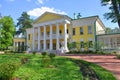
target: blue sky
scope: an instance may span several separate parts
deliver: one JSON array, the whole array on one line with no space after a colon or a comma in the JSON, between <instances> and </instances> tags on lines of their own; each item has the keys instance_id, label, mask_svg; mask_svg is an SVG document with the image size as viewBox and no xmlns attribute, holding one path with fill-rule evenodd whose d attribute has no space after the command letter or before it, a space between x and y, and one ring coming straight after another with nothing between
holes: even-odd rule
<instances>
[{"instance_id":1,"label":"blue sky","mask_svg":"<svg viewBox=\"0 0 120 80\"><path fill-rule=\"evenodd\" d=\"M54 12L59 13L66 14L70 17L73 18L73 13L81 13L82 17L85 17L98 15L105 25L105 26L113 28L116 27L118 27L117 23L111 23L109 19L109 21L104 18L103 14L107 12L109 12L108 7L101 6L100 0L1 0L0 3L0 14L1 12L2 16L6 16L10 15L14 20L15 24L17 21L17 20L21 15L23 11L26 11L31 17L35 19L36 18L46 11Z\"/></svg>"}]
</instances>

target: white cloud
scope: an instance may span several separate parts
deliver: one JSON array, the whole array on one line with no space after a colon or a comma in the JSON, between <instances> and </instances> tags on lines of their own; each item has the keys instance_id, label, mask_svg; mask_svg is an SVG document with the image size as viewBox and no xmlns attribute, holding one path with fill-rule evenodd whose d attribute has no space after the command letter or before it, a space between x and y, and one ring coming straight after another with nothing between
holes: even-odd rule
<instances>
[{"instance_id":1,"label":"white cloud","mask_svg":"<svg viewBox=\"0 0 120 80\"><path fill-rule=\"evenodd\" d=\"M49 1L47 0L36 0L36 2L35 3L39 5L39 4L43 4L44 1Z\"/></svg>"},{"instance_id":2,"label":"white cloud","mask_svg":"<svg viewBox=\"0 0 120 80\"><path fill-rule=\"evenodd\" d=\"M37 0L38 3L42 4L44 0Z\"/></svg>"},{"instance_id":3,"label":"white cloud","mask_svg":"<svg viewBox=\"0 0 120 80\"><path fill-rule=\"evenodd\" d=\"M40 8L36 8L27 12L30 16L37 17L41 15L45 12L47 11L50 12L61 14L68 14L63 11L53 8L46 7L42 7Z\"/></svg>"}]
</instances>

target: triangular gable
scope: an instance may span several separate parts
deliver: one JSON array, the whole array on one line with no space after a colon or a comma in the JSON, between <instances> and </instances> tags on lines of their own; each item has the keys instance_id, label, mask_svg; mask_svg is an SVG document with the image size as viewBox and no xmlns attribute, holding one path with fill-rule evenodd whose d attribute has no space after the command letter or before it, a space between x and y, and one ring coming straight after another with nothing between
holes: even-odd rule
<instances>
[{"instance_id":1,"label":"triangular gable","mask_svg":"<svg viewBox=\"0 0 120 80\"><path fill-rule=\"evenodd\" d=\"M65 18L65 15L58 14L49 12L46 12L43 14L34 21L34 24L45 22L51 21L59 19Z\"/></svg>"}]
</instances>

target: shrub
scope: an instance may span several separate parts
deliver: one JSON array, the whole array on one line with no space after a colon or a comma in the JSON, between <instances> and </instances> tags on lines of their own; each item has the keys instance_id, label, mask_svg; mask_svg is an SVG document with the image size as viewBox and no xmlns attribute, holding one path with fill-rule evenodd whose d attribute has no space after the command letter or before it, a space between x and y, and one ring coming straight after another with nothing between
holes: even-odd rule
<instances>
[{"instance_id":1,"label":"shrub","mask_svg":"<svg viewBox=\"0 0 120 80\"><path fill-rule=\"evenodd\" d=\"M13 52L10 50L4 50L4 53L7 54Z\"/></svg>"},{"instance_id":2,"label":"shrub","mask_svg":"<svg viewBox=\"0 0 120 80\"><path fill-rule=\"evenodd\" d=\"M111 52L116 55L118 53L115 51Z\"/></svg>"},{"instance_id":3,"label":"shrub","mask_svg":"<svg viewBox=\"0 0 120 80\"><path fill-rule=\"evenodd\" d=\"M44 58L48 53L47 52L42 52L41 54Z\"/></svg>"},{"instance_id":4,"label":"shrub","mask_svg":"<svg viewBox=\"0 0 120 80\"><path fill-rule=\"evenodd\" d=\"M49 59L53 59L56 55L54 53L50 53L48 56L51 58Z\"/></svg>"},{"instance_id":5,"label":"shrub","mask_svg":"<svg viewBox=\"0 0 120 80\"><path fill-rule=\"evenodd\" d=\"M21 52L24 54L25 54L28 52L26 51Z\"/></svg>"},{"instance_id":6,"label":"shrub","mask_svg":"<svg viewBox=\"0 0 120 80\"><path fill-rule=\"evenodd\" d=\"M37 52L35 51L34 51L32 52L34 56Z\"/></svg>"},{"instance_id":7,"label":"shrub","mask_svg":"<svg viewBox=\"0 0 120 80\"><path fill-rule=\"evenodd\" d=\"M17 63L4 63L0 65L0 80L11 80L13 76L13 74L19 66L19 64Z\"/></svg>"},{"instance_id":8,"label":"shrub","mask_svg":"<svg viewBox=\"0 0 120 80\"><path fill-rule=\"evenodd\" d=\"M120 59L120 55L117 55L117 58Z\"/></svg>"}]
</instances>

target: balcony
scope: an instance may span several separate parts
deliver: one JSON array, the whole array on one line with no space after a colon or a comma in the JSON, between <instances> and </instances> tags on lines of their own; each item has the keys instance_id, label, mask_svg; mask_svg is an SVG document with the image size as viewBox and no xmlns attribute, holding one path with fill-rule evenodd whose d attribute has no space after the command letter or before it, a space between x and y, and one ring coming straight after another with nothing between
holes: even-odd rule
<instances>
[{"instance_id":1,"label":"balcony","mask_svg":"<svg viewBox=\"0 0 120 80\"><path fill-rule=\"evenodd\" d=\"M52 34L52 39L56 39L57 38L57 34ZM62 35L61 33L59 36L59 39L63 39L64 37L63 33ZM49 40L50 39L50 35L46 35L46 40ZM42 34L40 37L40 40L44 40L44 36ZM38 36L35 36L35 40L38 40ZM68 33L67 35L67 39L69 37Z\"/></svg>"}]
</instances>

